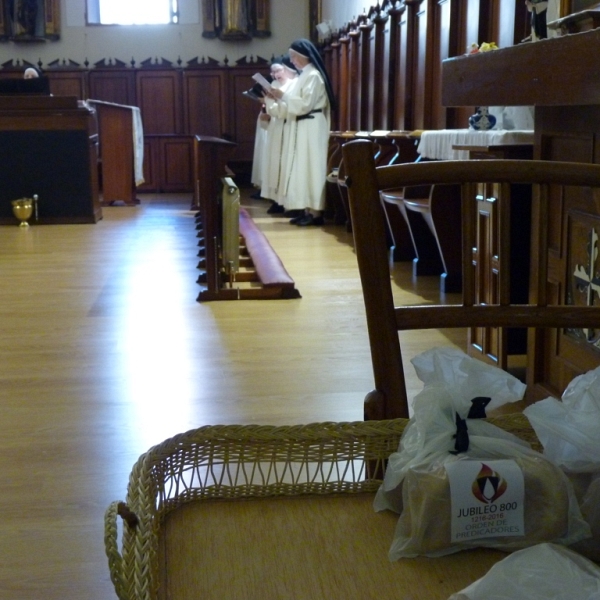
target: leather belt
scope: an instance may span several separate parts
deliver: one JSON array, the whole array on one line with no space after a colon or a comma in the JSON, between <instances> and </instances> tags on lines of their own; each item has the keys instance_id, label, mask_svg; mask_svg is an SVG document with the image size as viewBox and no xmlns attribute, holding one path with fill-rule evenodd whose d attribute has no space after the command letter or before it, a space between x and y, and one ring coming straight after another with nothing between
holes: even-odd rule
<instances>
[{"instance_id":1,"label":"leather belt","mask_svg":"<svg viewBox=\"0 0 600 600\"><path fill-rule=\"evenodd\" d=\"M300 115L296 117L296 121L299 121L307 119L314 119L313 113L321 113L324 111L321 109L315 109L306 114Z\"/></svg>"}]
</instances>

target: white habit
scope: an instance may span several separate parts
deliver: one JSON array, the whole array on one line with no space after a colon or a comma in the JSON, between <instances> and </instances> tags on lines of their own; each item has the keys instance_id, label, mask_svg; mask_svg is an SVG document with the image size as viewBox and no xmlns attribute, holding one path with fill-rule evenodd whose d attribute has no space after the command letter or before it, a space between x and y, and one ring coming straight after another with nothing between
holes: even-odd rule
<instances>
[{"instance_id":1,"label":"white habit","mask_svg":"<svg viewBox=\"0 0 600 600\"><path fill-rule=\"evenodd\" d=\"M304 209L323 210L325 203L325 187L327 171L327 156L330 128L330 107L325 85L321 73L310 62L302 71L296 81L278 102L284 104L287 112L287 122L284 132L284 141L285 153L282 157L280 184L277 201L288 210ZM309 118L296 119L306 114Z\"/></svg>"},{"instance_id":2,"label":"white habit","mask_svg":"<svg viewBox=\"0 0 600 600\"><path fill-rule=\"evenodd\" d=\"M284 127L286 126L287 108L282 102L278 102L266 97L266 111L271 117L267 130L267 138L264 150L262 164L262 179L261 196L264 198L275 200L279 197L280 169L282 156L285 154L284 145ZM295 84L297 78L285 80L282 85L275 81L271 85L281 90L285 93Z\"/></svg>"}]
</instances>

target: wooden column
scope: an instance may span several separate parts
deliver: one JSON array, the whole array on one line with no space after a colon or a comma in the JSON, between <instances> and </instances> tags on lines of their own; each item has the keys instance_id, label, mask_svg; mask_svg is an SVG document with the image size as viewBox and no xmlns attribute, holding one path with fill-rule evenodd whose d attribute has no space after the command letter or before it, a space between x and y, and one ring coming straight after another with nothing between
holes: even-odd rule
<instances>
[{"instance_id":1,"label":"wooden column","mask_svg":"<svg viewBox=\"0 0 600 600\"><path fill-rule=\"evenodd\" d=\"M340 59L339 102L339 129L343 131L350 129L349 110L349 102L350 98L349 87L349 66L350 38L344 32L340 38Z\"/></svg>"},{"instance_id":2,"label":"wooden column","mask_svg":"<svg viewBox=\"0 0 600 600\"><path fill-rule=\"evenodd\" d=\"M407 83L407 14L406 5L403 4L390 10L390 47L389 84L391 96L391 100L388 104L388 119L391 129L398 130L404 130L410 128L406 121Z\"/></svg>"},{"instance_id":3,"label":"wooden column","mask_svg":"<svg viewBox=\"0 0 600 600\"><path fill-rule=\"evenodd\" d=\"M337 40L337 33L329 46L330 50L329 73L338 107L336 111L332 114L332 118L331 127L333 131L340 129L340 56L341 45Z\"/></svg>"},{"instance_id":4,"label":"wooden column","mask_svg":"<svg viewBox=\"0 0 600 600\"><path fill-rule=\"evenodd\" d=\"M360 30L354 28L349 33L350 44L349 51L349 67L350 75L349 86L350 90L349 117L349 130L360 130L360 116L359 112L361 87L360 70Z\"/></svg>"},{"instance_id":5,"label":"wooden column","mask_svg":"<svg viewBox=\"0 0 600 600\"><path fill-rule=\"evenodd\" d=\"M360 37L360 115L359 123L360 129L370 131L374 129L374 105L373 101L375 88L380 84L375 78L374 47L374 40L372 36L374 25L372 22L367 20L359 25Z\"/></svg>"},{"instance_id":6,"label":"wooden column","mask_svg":"<svg viewBox=\"0 0 600 600\"><path fill-rule=\"evenodd\" d=\"M373 118L372 129L390 129L392 120L389 117L388 107L391 105L390 82L390 41L391 37L389 27L385 27L390 23L389 15L380 11L375 14L373 21L375 26L374 39L374 59L373 63L374 67L373 75Z\"/></svg>"}]
</instances>

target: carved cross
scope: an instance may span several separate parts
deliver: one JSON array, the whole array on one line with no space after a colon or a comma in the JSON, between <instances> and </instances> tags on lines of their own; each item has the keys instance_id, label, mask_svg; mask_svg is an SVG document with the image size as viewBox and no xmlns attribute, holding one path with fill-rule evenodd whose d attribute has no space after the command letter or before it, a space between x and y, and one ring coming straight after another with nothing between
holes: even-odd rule
<instances>
[{"instance_id":1,"label":"carved cross","mask_svg":"<svg viewBox=\"0 0 600 600\"><path fill-rule=\"evenodd\" d=\"M587 296L586 303L589 306L594 305L594 291L600 298L600 276L598 276L596 269L596 263L598 256L598 235L592 227L590 234L588 248L588 263L587 267L576 265L573 275L577 289L585 291ZM588 341L598 345L599 341L594 339L594 330L585 328L582 330Z\"/></svg>"}]
</instances>

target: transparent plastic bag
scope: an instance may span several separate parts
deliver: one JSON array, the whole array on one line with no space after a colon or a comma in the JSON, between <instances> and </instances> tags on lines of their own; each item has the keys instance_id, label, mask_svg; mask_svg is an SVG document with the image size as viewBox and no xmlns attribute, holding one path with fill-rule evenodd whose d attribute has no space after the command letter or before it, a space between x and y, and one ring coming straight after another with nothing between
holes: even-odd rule
<instances>
[{"instance_id":1,"label":"transparent plastic bag","mask_svg":"<svg viewBox=\"0 0 600 600\"><path fill-rule=\"evenodd\" d=\"M524 411L544 448L543 455L562 468L572 482L585 519L591 527L592 538L579 543L575 547L578 551L595 560L600 560L600 435L600 366L572 380L563 393L561 401L551 397L528 406Z\"/></svg>"},{"instance_id":2,"label":"transparent plastic bag","mask_svg":"<svg viewBox=\"0 0 600 600\"><path fill-rule=\"evenodd\" d=\"M547 541L569 544L589 536L589 528L582 519L571 485L560 469L532 450L527 443L510 433L482 420L468 418L473 400L485 398L488 407L493 408L522 399L525 386L510 374L471 358L455 349L433 349L412 360L425 389L414 398L414 413L400 441L399 451L391 454L383 483L376 495L374 506L376 510L389 509L401 513L389 554L390 560L421 555L439 556L472 547L489 547L512 550ZM485 461L506 459L516 462L523 474L525 486L524 535L500 535L454 542L450 535L450 486L447 473L448 465L462 460ZM463 433L468 434L468 449L457 452L460 421L466 424ZM490 531L502 531L493 526Z\"/></svg>"},{"instance_id":3,"label":"transparent plastic bag","mask_svg":"<svg viewBox=\"0 0 600 600\"><path fill-rule=\"evenodd\" d=\"M564 391L561 401L551 397L533 404L523 411L529 420L544 448L544 456L559 466L571 472L591 472L600 471L600 400L600 367L573 379Z\"/></svg>"},{"instance_id":4,"label":"transparent plastic bag","mask_svg":"<svg viewBox=\"0 0 600 600\"><path fill-rule=\"evenodd\" d=\"M515 552L493 566L486 575L458 593L452 595L448 600L600 600L600 567L587 559L566 548L552 544L543 543Z\"/></svg>"}]
</instances>

